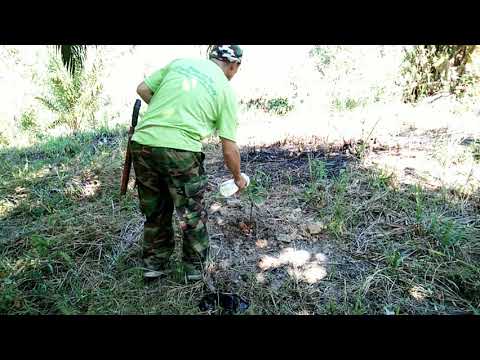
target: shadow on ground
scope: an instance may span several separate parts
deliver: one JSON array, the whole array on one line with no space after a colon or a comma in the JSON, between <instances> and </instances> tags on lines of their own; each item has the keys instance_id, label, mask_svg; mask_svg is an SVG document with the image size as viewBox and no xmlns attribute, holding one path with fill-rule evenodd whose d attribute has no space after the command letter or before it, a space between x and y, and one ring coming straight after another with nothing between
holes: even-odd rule
<instances>
[{"instance_id":1,"label":"shadow on ground","mask_svg":"<svg viewBox=\"0 0 480 360\"><path fill-rule=\"evenodd\" d=\"M118 191L124 146L124 132L96 134L60 139L28 149L10 149L0 153L3 173L0 185L4 210L1 217L0 270L0 312L11 314L99 313L110 314L199 314L198 301L209 291L234 292L250 300L249 312L255 314L394 314L471 313L479 310L479 293L480 229L478 216L480 193L466 196L451 189L430 190L401 183L394 176L376 168L365 168L355 155L359 153L356 145L326 146L319 141L285 141L271 146L241 148L244 170L253 178L251 188L239 197L225 200L218 195L217 184L229 178L218 146L209 146L206 166L210 182L205 201L209 212L212 261L207 268L205 282L189 285L175 284L165 280L146 286L142 281L138 260L142 221L138 209L135 191L131 189L124 200L119 198Z\"/></svg>"}]
</instances>

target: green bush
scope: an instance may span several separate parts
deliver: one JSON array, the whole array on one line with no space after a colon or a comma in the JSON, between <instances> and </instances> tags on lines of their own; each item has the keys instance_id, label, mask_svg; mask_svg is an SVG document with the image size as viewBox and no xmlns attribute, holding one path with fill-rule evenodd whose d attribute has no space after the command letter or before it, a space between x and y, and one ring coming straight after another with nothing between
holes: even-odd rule
<instances>
[{"instance_id":1,"label":"green bush","mask_svg":"<svg viewBox=\"0 0 480 360\"><path fill-rule=\"evenodd\" d=\"M37 124L37 115L34 109L29 109L22 113L19 124L20 125L20 129L24 131L31 131L36 129L38 125Z\"/></svg>"},{"instance_id":2,"label":"green bush","mask_svg":"<svg viewBox=\"0 0 480 360\"><path fill-rule=\"evenodd\" d=\"M49 127L53 127L61 125L65 125L73 131L88 127L96 127L95 113L99 110L99 97L102 90L102 86L98 79L102 68L101 62L94 64L90 70L77 66L72 75L68 72L62 63L58 54L52 54L49 63L49 70L50 76L46 83L48 90L47 95L36 98L49 110L56 114L57 118Z\"/></svg>"},{"instance_id":3,"label":"green bush","mask_svg":"<svg viewBox=\"0 0 480 360\"><path fill-rule=\"evenodd\" d=\"M253 108L261 110L267 113L273 113L277 115L281 115L281 116L285 115L294 109L293 105L289 103L289 99L286 97L281 97L268 99L263 97L251 99L246 102L242 100L240 103L246 106L247 110Z\"/></svg>"},{"instance_id":4,"label":"green bush","mask_svg":"<svg viewBox=\"0 0 480 360\"><path fill-rule=\"evenodd\" d=\"M459 45L418 45L409 50L405 51L403 64L401 72L404 82L403 100L406 102L415 102L425 97L432 96L439 92L447 92L458 95L464 93L467 87L475 83L475 76L466 72L466 65L470 62L475 46Z\"/></svg>"}]
</instances>

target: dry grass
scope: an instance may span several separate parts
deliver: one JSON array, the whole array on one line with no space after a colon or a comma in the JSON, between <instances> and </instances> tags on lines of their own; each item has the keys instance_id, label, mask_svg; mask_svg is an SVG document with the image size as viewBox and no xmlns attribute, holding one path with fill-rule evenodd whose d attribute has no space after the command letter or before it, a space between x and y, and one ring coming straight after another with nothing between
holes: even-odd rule
<instances>
[{"instance_id":1,"label":"dry grass","mask_svg":"<svg viewBox=\"0 0 480 360\"><path fill-rule=\"evenodd\" d=\"M335 164L344 168L336 173L328 171L329 158L324 156L325 150L329 155L338 156L339 147L327 148L314 137L309 140L289 139L266 146L246 149L243 157L244 165L253 179L251 192L259 198L260 206L256 206L252 220L248 196L242 205L232 207L218 199L211 199L226 208L212 222L216 233L220 233L222 241L218 244L217 262L228 264L218 270L218 287L223 289L226 283L242 294L263 305L255 311L273 314L277 313L414 314L440 314L477 313L479 304L479 270L478 266L480 230L478 212L478 193L445 186L429 186L430 179L416 179L413 185L399 174L372 165L372 158L400 151L401 160L403 148L392 148L378 143L363 147L362 143L344 147L347 151L359 156L359 160ZM305 230L306 224L320 220L326 229L314 237ZM220 160L211 162L210 169L216 173L225 176ZM415 135L407 131L396 140L416 143ZM321 267L319 279L307 277L313 266ZM242 272L256 272L244 281L235 281ZM252 232L242 232L242 223L252 226ZM311 154L299 159L295 151L305 155L305 150ZM315 260L315 256L325 255L326 260ZM230 269L225 280L225 268ZM296 295L292 298L288 296L291 291ZM304 174L300 178L295 173ZM424 148L427 155L430 149Z\"/></svg>"},{"instance_id":2,"label":"dry grass","mask_svg":"<svg viewBox=\"0 0 480 360\"><path fill-rule=\"evenodd\" d=\"M66 140L58 140L30 149L4 151L1 155L4 174L0 186L2 192L0 298L1 312L10 314L97 313L120 314L199 314L198 303L204 292L214 290L237 293L250 301L249 314L440 314L479 313L479 260L480 254L479 193L443 186L432 187L420 179L411 185L403 175L374 166L372 160L399 150L378 143L367 146L354 142L331 147L317 137L285 139L270 146L244 148L242 154L245 168L252 178L252 186L238 202L221 199L215 190L218 183L229 176L221 162L219 147L214 144L207 146L207 169L212 184L206 199L208 207L216 203L216 212L210 211L210 229L213 256L204 281L191 285L182 285L167 279L151 284L143 284L139 260L142 218L138 211L135 192L131 191L121 200L118 194L124 131L112 132L104 131ZM415 134L407 132L398 138L399 142L415 143ZM313 235L308 229L309 224L321 222L321 230Z\"/></svg>"}]
</instances>

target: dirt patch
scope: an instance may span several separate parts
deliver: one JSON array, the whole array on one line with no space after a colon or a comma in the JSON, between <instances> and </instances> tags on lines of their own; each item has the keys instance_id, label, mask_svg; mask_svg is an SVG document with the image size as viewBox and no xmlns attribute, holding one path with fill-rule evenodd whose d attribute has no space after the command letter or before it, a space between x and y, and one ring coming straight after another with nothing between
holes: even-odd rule
<instances>
[{"instance_id":1,"label":"dirt patch","mask_svg":"<svg viewBox=\"0 0 480 360\"><path fill-rule=\"evenodd\" d=\"M247 196L231 199L222 199L218 194L217 185L231 176L223 163L221 151L213 150L207 154L207 169L211 182L206 198L213 260L206 273L210 290L237 293L251 300L256 313L384 313L451 312L453 308L442 300L437 304L426 302L418 305L408 292L417 286L410 279L405 283L397 283L393 275L409 255L397 249L399 243L390 240L402 241L409 237L396 232L408 232L410 228L405 225L402 206L411 206L410 202L398 195L389 187L394 181L382 170L370 165L381 162L402 170L397 179L401 184L420 183L428 192L432 174L424 173L433 162L436 144L431 137L446 136L442 132L399 135L387 143L371 139L367 141L345 141L341 144L326 146L316 141L300 143L286 141L266 146L241 148L242 169L254 179L269 177L267 181L261 182L264 200L254 205ZM323 167L324 175L321 180L312 178L312 168ZM348 180L342 181L341 173L345 168ZM434 198L434 193L426 193L428 197Z\"/></svg>"},{"instance_id":2,"label":"dirt patch","mask_svg":"<svg viewBox=\"0 0 480 360\"><path fill-rule=\"evenodd\" d=\"M324 167L326 177L330 178L338 176L342 169L345 169L348 163L357 160L352 151L352 144L345 144L334 146L321 146L313 144L304 144L300 147L294 143L284 143L267 146L259 147L246 147L241 150L242 169L249 175L254 175L260 172L268 176L272 185L286 184L291 185L297 185L304 184L310 181L310 174L312 170L312 166L321 162ZM222 156L217 156L208 163L208 169L210 173L214 173L219 182L224 180L230 176L229 172L225 167Z\"/></svg>"},{"instance_id":3,"label":"dirt patch","mask_svg":"<svg viewBox=\"0 0 480 360\"><path fill-rule=\"evenodd\" d=\"M271 189L288 187L288 196L282 191L271 191L262 204L254 205L244 198L225 199L218 197L217 184L230 176L223 163L223 159L219 151L213 151L207 154L207 171L212 182L206 196L206 202L209 215L209 230L211 241L212 263L207 272L211 290L237 292L244 293L248 284L254 283L275 292L293 282L317 289L329 288L328 292L342 292L339 287L326 278L331 277L336 267L341 266L343 271L350 272L353 277L359 276L359 263L340 251L323 230L311 232L312 228L318 228L315 219L316 214L303 205L296 194L302 191L304 184L310 182L310 168L315 161L323 163L327 179L335 177L352 162L358 161L350 152L350 147L336 146L325 147L314 144L298 146L294 143L284 143L261 147L250 147L241 149L242 169L253 177L260 172L269 176Z\"/></svg>"}]
</instances>

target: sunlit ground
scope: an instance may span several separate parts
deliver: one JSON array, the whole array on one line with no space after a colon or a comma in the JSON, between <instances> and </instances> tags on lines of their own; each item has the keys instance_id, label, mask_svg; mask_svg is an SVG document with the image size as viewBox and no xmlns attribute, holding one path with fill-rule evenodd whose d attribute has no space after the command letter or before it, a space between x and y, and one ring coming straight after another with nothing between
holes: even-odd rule
<instances>
[{"instance_id":1,"label":"sunlit ground","mask_svg":"<svg viewBox=\"0 0 480 360\"><path fill-rule=\"evenodd\" d=\"M299 250L289 247L282 250L278 256L265 255L259 260L258 267L262 272L257 275L257 280L260 284L265 281L265 278L263 272L279 268L286 268L288 274L294 279L311 284L315 284L324 278L327 274L326 268L327 258L324 254L320 253L312 254L306 250Z\"/></svg>"}]
</instances>

